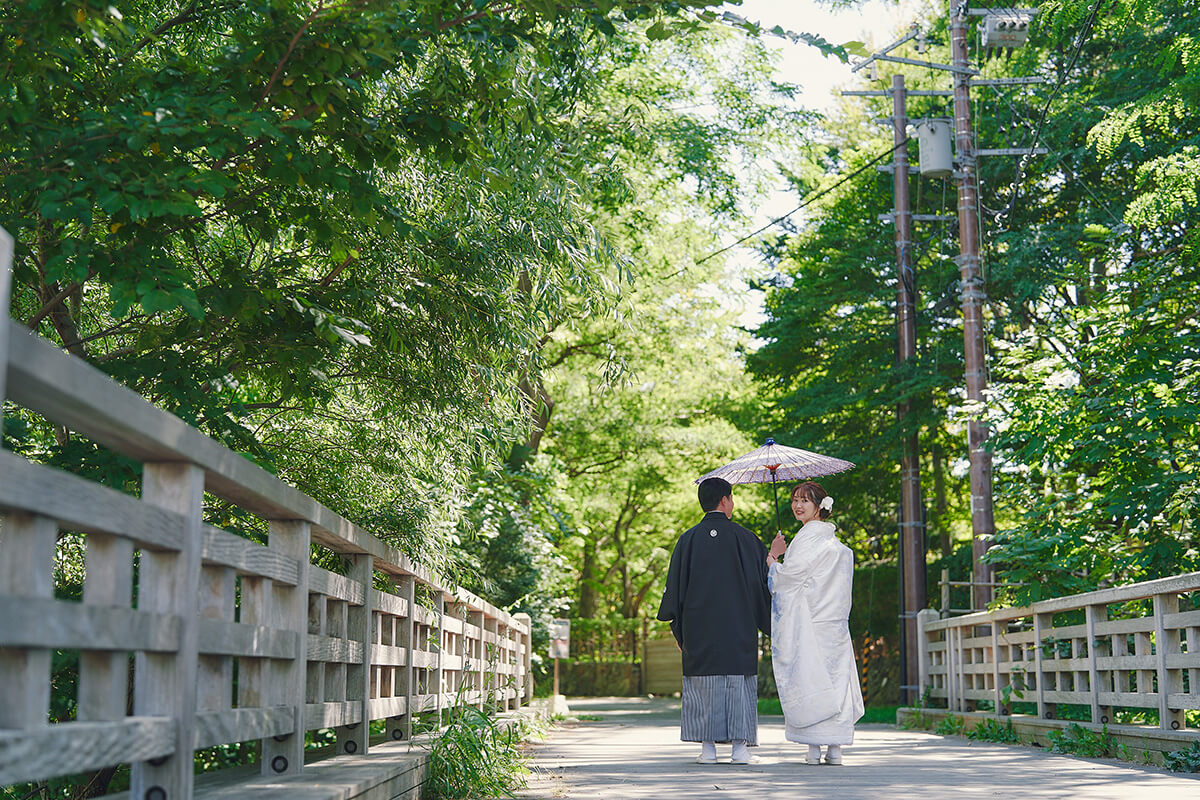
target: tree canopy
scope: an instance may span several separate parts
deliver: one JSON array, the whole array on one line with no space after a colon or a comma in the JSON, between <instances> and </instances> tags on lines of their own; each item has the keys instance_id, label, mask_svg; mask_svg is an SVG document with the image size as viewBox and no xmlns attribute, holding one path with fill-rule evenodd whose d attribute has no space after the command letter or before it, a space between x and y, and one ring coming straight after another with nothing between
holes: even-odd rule
<instances>
[{"instance_id":1,"label":"tree canopy","mask_svg":"<svg viewBox=\"0 0 1200 800\"><path fill-rule=\"evenodd\" d=\"M1194 569L1198 565L1196 532L1196 324L1189 298L1197 289L1196 165L1200 131L1195 109L1198 67L1184 3L1119 2L1105 7L1068 1L1044 4L1031 30L1030 44L1008 59L978 60L984 77L1041 76L1043 85L976 88L973 112L980 148L1047 147L1043 157L983 159L980 202L988 299L986 322L992 385L985 411L994 431L998 537L989 557L1011 585L1001 600L1025 601ZM874 217L891 209L890 177L865 174L833 195L791 231L762 243L762 252L779 270L767 295L768 319L758 333L767 341L747 362L770 398L774 423L868 466L835 481L849 501L853 526L874 550L875 530L894 546L893 524L901 437L906 430L919 430L931 538L947 552L967 533L964 420L979 411L964 402L955 231L927 223L917 229L918 357L901 368L895 364L893 323L896 282L890 230L877 225ZM864 100L848 101L812 156L823 172L846 171L891 143L867 122ZM953 214L955 191L936 180L912 178L915 213ZM931 60L948 62L945 11L921 22L932 40ZM944 78L914 67L888 66L906 73L910 89L946 88ZM940 99L913 97L909 117L948 115ZM905 397L916 409L901 426L893 411Z\"/></svg>"},{"instance_id":2,"label":"tree canopy","mask_svg":"<svg viewBox=\"0 0 1200 800\"><path fill-rule=\"evenodd\" d=\"M960 546L969 535L964 426L970 414L986 413L993 430L999 534L991 556L1016 602L1195 568L1197 502L1197 176L1200 172L1200 55L1185 1L1045 2L1025 48L978 65L985 77L1041 76L1043 84L975 88L973 110L980 147L1047 147L1046 155L983 160L981 201L991 392L984 411L964 402L956 229L942 222L917 226L918 358L897 367L894 346L895 281L890 179L870 163L892 146L874 99L852 98L824 117L795 109L795 88L775 81L763 30L702 0L228 2L224 0L0 2L4 102L0 108L0 222L17 240L12 316L201 429L499 603L545 615L644 617L661 587L666 551L696 515L691 480L770 436L851 460L860 467L825 483L838 498L837 519L860 561L894 558L899 445L909 431L918 433L932 553L965 573ZM4 444L33 458L97 474L132 490L137 467L27 413L5 414ZM745 230L779 173L801 197L823 196L757 242L761 270L715 252ZM913 176L915 212L953 214L952 183ZM767 493L744 490L738 516L766 536L774 526ZM930 7L921 20L935 61L948 61L947 10ZM944 74L893 63L915 89L946 89ZM215 505L212 521L253 534L261 525ZM909 117L946 115L942 98L911 97ZM740 314L761 289L766 320L755 327ZM845 59L846 50L808 33L794 41Z\"/></svg>"}]
</instances>

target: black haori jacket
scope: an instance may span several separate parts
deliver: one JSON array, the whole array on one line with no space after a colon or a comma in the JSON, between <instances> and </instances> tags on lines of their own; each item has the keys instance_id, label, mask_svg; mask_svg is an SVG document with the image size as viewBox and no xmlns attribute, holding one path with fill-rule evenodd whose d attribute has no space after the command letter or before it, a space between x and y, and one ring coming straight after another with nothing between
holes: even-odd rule
<instances>
[{"instance_id":1,"label":"black haori jacket","mask_svg":"<svg viewBox=\"0 0 1200 800\"><path fill-rule=\"evenodd\" d=\"M770 635L771 599L767 584L766 548L752 532L730 521L722 512L707 513L700 523L683 534L676 544L671 559L664 593L657 618L671 623L671 629L682 650L683 674L689 676L720 675L757 675L758 631Z\"/></svg>"}]
</instances>

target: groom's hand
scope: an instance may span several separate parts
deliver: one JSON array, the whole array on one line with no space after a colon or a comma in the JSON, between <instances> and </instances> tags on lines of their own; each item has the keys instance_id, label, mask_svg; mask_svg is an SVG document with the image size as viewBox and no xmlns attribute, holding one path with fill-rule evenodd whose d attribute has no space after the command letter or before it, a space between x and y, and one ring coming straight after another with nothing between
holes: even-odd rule
<instances>
[{"instance_id":1,"label":"groom's hand","mask_svg":"<svg viewBox=\"0 0 1200 800\"><path fill-rule=\"evenodd\" d=\"M787 547L787 543L781 533L778 533L774 540L773 540L768 554L778 559L778 558L785 553Z\"/></svg>"}]
</instances>

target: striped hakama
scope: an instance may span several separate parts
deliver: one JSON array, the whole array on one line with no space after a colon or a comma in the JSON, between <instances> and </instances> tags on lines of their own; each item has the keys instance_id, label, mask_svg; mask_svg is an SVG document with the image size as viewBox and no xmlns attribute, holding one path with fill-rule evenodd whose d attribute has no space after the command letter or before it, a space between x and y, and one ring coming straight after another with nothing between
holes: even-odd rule
<instances>
[{"instance_id":1,"label":"striped hakama","mask_svg":"<svg viewBox=\"0 0 1200 800\"><path fill-rule=\"evenodd\" d=\"M722 743L740 740L751 746L757 746L757 675L718 675L692 676L684 675L682 681L681 740L695 742L713 741Z\"/></svg>"}]
</instances>

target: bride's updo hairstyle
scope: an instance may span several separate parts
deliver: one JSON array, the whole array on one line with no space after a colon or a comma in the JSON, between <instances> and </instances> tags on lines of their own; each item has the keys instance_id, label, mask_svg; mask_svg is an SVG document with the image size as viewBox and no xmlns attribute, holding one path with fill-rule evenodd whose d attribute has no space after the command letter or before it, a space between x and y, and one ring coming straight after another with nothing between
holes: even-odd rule
<instances>
[{"instance_id":1,"label":"bride's updo hairstyle","mask_svg":"<svg viewBox=\"0 0 1200 800\"><path fill-rule=\"evenodd\" d=\"M831 510L820 506L822 502L828 495L820 484L812 481L807 481L794 487L791 494L791 500L795 500L797 496L805 497L818 507L818 515L821 520L826 520L830 516Z\"/></svg>"}]
</instances>

